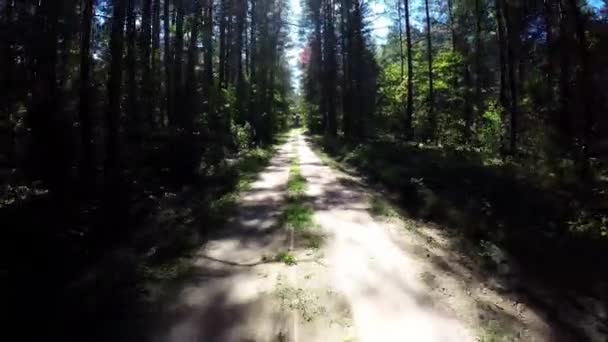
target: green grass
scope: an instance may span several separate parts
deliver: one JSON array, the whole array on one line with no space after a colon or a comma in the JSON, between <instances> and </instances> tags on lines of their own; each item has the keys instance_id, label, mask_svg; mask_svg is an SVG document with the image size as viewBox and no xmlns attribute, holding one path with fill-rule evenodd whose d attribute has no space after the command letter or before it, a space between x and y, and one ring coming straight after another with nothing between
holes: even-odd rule
<instances>
[{"instance_id":1,"label":"green grass","mask_svg":"<svg viewBox=\"0 0 608 342\"><path fill-rule=\"evenodd\" d=\"M373 216L390 218L391 217L398 217L398 214L387 201L381 198L375 196L370 199L370 211Z\"/></svg>"},{"instance_id":2,"label":"green grass","mask_svg":"<svg viewBox=\"0 0 608 342\"><path fill-rule=\"evenodd\" d=\"M515 339L512 332L500 325L499 321L493 320L489 320L482 328L481 334L478 337L478 341L483 342L510 342L515 341Z\"/></svg>"},{"instance_id":3,"label":"green grass","mask_svg":"<svg viewBox=\"0 0 608 342\"><path fill-rule=\"evenodd\" d=\"M275 257L275 261L280 262L282 262L289 266L296 265L297 263L296 257L291 253L288 251L280 251Z\"/></svg>"},{"instance_id":4,"label":"green grass","mask_svg":"<svg viewBox=\"0 0 608 342\"><path fill-rule=\"evenodd\" d=\"M311 208L300 201L296 201L288 204L286 209L284 213L284 220L288 228L293 230L300 231L310 227L313 225L313 212L312 208Z\"/></svg>"},{"instance_id":5,"label":"green grass","mask_svg":"<svg viewBox=\"0 0 608 342\"><path fill-rule=\"evenodd\" d=\"M304 194L306 187L306 180L300 173L298 165L293 165L291 168L287 186L289 196L292 197L302 196Z\"/></svg>"}]
</instances>

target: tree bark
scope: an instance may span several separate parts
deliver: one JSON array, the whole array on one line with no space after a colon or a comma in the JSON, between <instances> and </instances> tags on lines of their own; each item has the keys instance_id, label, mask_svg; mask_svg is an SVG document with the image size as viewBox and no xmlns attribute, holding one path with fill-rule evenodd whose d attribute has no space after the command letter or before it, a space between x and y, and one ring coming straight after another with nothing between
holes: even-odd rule
<instances>
[{"instance_id":1,"label":"tree bark","mask_svg":"<svg viewBox=\"0 0 608 342\"><path fill-rule=\"evenodd\" d=\"M173 108L174 110L173 87L173 53L171 47L171 39L170 28L171 24L170 9L170 0L164 0L163 14L164 18L164 51L165 73L166 79L165 83L166 109L166 119L167 123L172 124L174 121Z\"/></svg>"},{"instance_id":2,"label":"tree bark","mask_svg":"<svg viewBox=\"0 0 608 342\"><path fill-rule=\"evenodd\" d=\"M224 88L226 81L226 66L227 36L226 32L228 24L227 15L227 0L220 1L219 41L219 63L218 67L220 88Z\"/></svg>"},{"instance_id":3,"label":"tree bark","mask_svg":"<svg viewBox=\"0 0 608 342\"><path fill-rule=\"evenodd\" d=\"M127 117L129 136L139 143L140 141L140 123L138 109L138 102L136 78L136 29L135 6L135 0L129 0L127 14L127 55L126 59L127 77Z\"/></svg>"},{"instance_id":4,"label":"tree bark","mask_svg":"<svg viewBox=\"0 0 608 342\"><path fill-rule=\"evenodd\" d=\"M497 39L499 54L499 100L500 104L503 109L508 109L507 86L507 78L506 55L505 25L504 21L502 0L495 0L496 12L496 21L498 36L497 34Z\"/></svg>"},{"instance_id":5,"label":"tree bark","mask_svg":"<svg viewBox=\"0 0 608 342\"><path fill-rule=\"evenodd\" d=\"M154 94L161 94L160 73L161 73L160 66L160 42L161 22L160 18L161 8L161 4L160 0L154 0L153 10L152 33L152 43L151 70L153 83L152 88ZM157 119L162 126L162 117L156 117L156 111L160 104L156 96L151 96L151 112L149 113L148 120L151 127L155 127Z\"/></svg>"},{"instance_id":6,"label":"tree bark","mask_svg":"<svg viewBox=\"0 0 608 342\"><path fill-rule=\"evenodd\" d=\"M517 60L516 51L519 41L519 34L518 34L513 21L510 7L507 6L505 0L503 0L505 22L507 29L508 40L507 47L507 64L509 84L510 100L510 153L514 155L517 151L518 123L519 116L516 67Z\"/></svg>"},{"instance_id":7,"label":"tree bark","mask_svg":"<svg viewBox=\"0 0 608 342\"><path fill-rule=\"evenodd\" d=\"M482 117L484 112L484 101L482 97L483 75L482 56L483 56L481 36L482 34L482 16L483 14L481 4L481 0L475 0L475 15L476 19L475 24L475 62L475 92L476 114L476 118L478 119Z\"/></svg>"},{"instance_id":8,"label":"tree bark","mask_svg":"<svg viewBox=\"0 0 608 342\"><path fill-rule=\"evenodd\" d=\"M173 112L174 116L174 123L180 125L183 121L184 110L182 101L176 99L183 99L183 91L184 87L183 80L183 60L184 38L184 17L185 15L184 0L175 0L176 14L176 25L174 45L174 57L173 61L174 71L173 77L174 79L173 90L174 108Z\"/></svg>"},{"instance_id":9,"label":"tree bark","mask_svg":"<svg viewBox=\"0 0 608 342\"><path fill-rule=\"evenodd\" d=\"M125 15L127 0L114 0L110 44L110 52L111 58L108 83L108 104L106 116L107 126L106 151L105 166L107 171L113 173L119 164L119 147L118 138L120 121L121 105L121 93L123 62L124 28Z\"/></svg>"},{"instance_id":10,"label":"tree bark","mask_svg":"<svg viewBox=\"0 0 608 342\"><path fill-rule=\"evenodd\" d=\"M435 138L437 122L436 114L434 110L433 67L433 53L432 49L431 28L430 16L429 1L425 0L425 4L426 22L427 30L426 34L427 42L427 52L428 74L428 81L429 89L428 98L430 129L430 134L431 140L434 140Z\"/></svg>"},{"instance_id":11,"label":"tree bark","mask_svg":"<svg viewBox=\"0 0 608 342\"><path fill-rule=\"evenodd\" d=\"M236 28L236 39L234 55L236 60L237 84L237 103L238 119L240 124L245 123L245 100L247 92L246 91L245 76L243 68L243 56L245 27L247 11L246 0L237 0L237 4L236 9L237 9Z\"/></svg>"},{"instance_id":12,"label":"tree bark","mask_svg":"<svg viewBox=\"0 0 608 342\"><path fill-rule=\"evenodd\" d=\"M405 122L404 126L406 139L410 141L413 137L412 123L413 117L413 65L412 46L412 42L410 20L410 15L409 0L404 0L406 36L407 56L407 90L406 113Z\"/></svg>"},{"instance_id":13,"label":"tree bark","mask_svg":"<svg viewBox=\"0 0 608 342\"><path fill-rule=\"evenodd\" d=\"M560 55L560 71L559 88L560 110L558 122L559 142L566 155L570 154L573 137L572 126L572 121L570 117L570 101L571 91L570 87L571 61L569 53L563 52ZM571 41L569 29L569 23L565 4L560 0L558 0L560 17L560 29L559 38L561 49L571 49Z\"/></svg>"},{"instance_id":14,"label":"tree bark","mask_svg":"<svg viewBox=\"0 0 608 342\"><path fill-rule=\"evenodd\" d=\"M580 57L581 65L581 85L580 87L581 111L584 115L583 120L583 130L581 140L581 148L580 177L584 180L590 179L590 168L591 150L593 127L595 123L594 120L593 109L595 104L593 84L593 80L591 75L590 60L590 56L588 48L588 44L586 35L585 20L582 15L581 10L576 0L568 0L572 14L578 42L578 53Z\"/></svg>"},{"instance_id":15,"label":"tree bark","mask_svg":"<svg viewBox=\"0 0 608 342\"><path fill-rule=\"evenodd\" d=\"M201 0L193 0L193 12L191 26L190 39L188 51L188 63L186 71L186 87L187 107L185 108L186 112L184 114L182 125L188 130L192 127L194 115L196 114L197 108L196 104L194 100L197 92L196 89L196 76L195 67L199 58L198 41L202 11Z\"/></svg>"},{"instance_id":16,"label":"tree bark","mask_svg":"<svg viewBox=\"0 0 608 342\"><path fill-rule=\"evenodd\" d=\"M142 73L141 86L140 86L142 93L142 119L146 119L149 123L153 117L153 96L154 98L153 83L151 77L151 66L152 62L151 58L151 45L152 35L151 31L152 11L152 0L142 0L142 13L141 28L140 43L141 61ZM143 124L143 120L137 124L141 125Z\"/></svg>"},{"instance_id":17,"label":"tree bark","mask_svg":"<svg viewBox=\"0 0 608 342\"><path fill-rule=\"evenodd\" d=\"M41 0L36 7L35 20L35 28L38 35L32 38L32 52L34 56L31 66L33 69L31 83L31 101L28 111L27 124L31 131L32 143L28 169L36 177L41 177L50 188L52 192L61 191L62 184L65 177L65 160L61 160L62 150L60 124L61 120L58 102L58 96L56 68L57 64L57 29L59 17L58 8L52 0Z\"/></svg>"},{"instance_id":18,"label":"tree bark","mask_svg":"<svg viewBox=\"0 0 608 342\"><path fill-rule=\"evenodd\" d=\"M80 51L80 84L79 115L81 134L81 144L79 170L81 181L86 185L90 183L94 168L92 156L93 156L92 131L91 108L90 100L91 86L91 55L90 51L91 41L91 35L94 7L95 0L85 0L82 18L82 31Z\"/></svg>"}]
</instances>

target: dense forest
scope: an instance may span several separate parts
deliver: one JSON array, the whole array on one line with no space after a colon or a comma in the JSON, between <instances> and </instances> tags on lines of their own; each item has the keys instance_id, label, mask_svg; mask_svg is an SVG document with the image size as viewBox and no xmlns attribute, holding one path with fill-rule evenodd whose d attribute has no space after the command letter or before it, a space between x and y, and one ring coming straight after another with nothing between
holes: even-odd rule
<instances>
[{"instance_id":1,"label":"dense forest","mask_svg":"<svg viewBox=\"0 0 608 342\"><path fill-rule=\"evenodd\" d=\"M202 236L217 224L210 202L238 186L235 169L254 169L268 157L268 147L287 124L288 100L292 92L290 75L285 57L287 3L282 0L221 1L203 0L116 0L21 1L5 0L0 2L1 77L0 142L0 204L2 228L2 284L10 284L1 301L15 304L19 312L32 303L46 303L45 313L54 318L57 302L76 311L47 324L49 329L63 329L58 323L84 315L81 297L95 297L100 306L116 287L129 289L136 270L130 260L154 247L159 240L170 239L163 250L179 250L183 245L168 238L167 228L183 218L184 202L196 211L188 215L197 235ZM112 269L117 275L105 285L106 272L85 284L82 296L71 297L66 289L96 264L110 264L96 269ZM45 293L20 303L4 298L29 291L38 277L47 279ZM126 250L128 257L114 260L109 251ZM169 215L171 223L159 224L161 215ZM121 297L132 297L129 291L110 305L118 306ZM196 244L198 240L191 239L183 244ZM115 262L126 266L116 270Z\"/></svg>"},{"instance_id":2,"label":"dense forest","mask_svg":"<svg viewBox=\"0 0 608 342\"><path fill-rule=\"evenodd\" d=\"M591 177L603 152L601 135L604 125L601 114L606 110L606 97L601 85L606 73L602 60L606 53L606 12L597 2L571 1L400 1L387 3L387 13L393 20L386 43L376 48L370 21L377 17L366 2L307 1L305 17L308 29L308 45L301 58L301 66L305 72L303 106L310 112L309 127L334 136L341 130L345 137L363 139L389 133L406 140L441 146L468 146L488 155L546 162L557 168L575 167L580 178Z\"/></svg>"},{"instance_id":3,"label":"dense forest","mask_svg":"<svg viewBox=\"0 0 608 342\"><path fill-rule=\"evenodd\" d=\"M0 281L7 287L0 300L10 304L14 319L23 319L33 305L41 307L37 315L49 317L37 334L70 338L95 330L104 341L116 330L128 334L146 319L128 319L149 294L140 283L163 280L167 264L199 245L227 220L240 192L269 161L284 132L302 122L313 145L387 191L392 203L417 219L450 226L475 246L495 245L546 273L546 283L565 281L556 274L580 281L593 297L607 274L596 267L608 251L608 140L608 90L608 2L596 0L385 0L385 13L372 12L373 0L302 0L301 18L294 18L290 0L0 0L0 234ZM303 47L296 64L302 77L296 80L287 54L299 38ZM373 23L380 14L392 20L385 39L377 39ZM66 324L79 326L66 334Z\"/></svg>"},{"instance_id":4,"label":"dense forest","mask_svg":"<svg viewBox=\"0 0 608 342\"><path fill-rule=\"evenodd\" d=\"M608 51L606 4L595 1L404 1L388 2L386 14L393 20L385 43L378 45L371 22L378 17L367 1L306 1L304 14L306 47L302 53L299 65L303 72L302 97L296 105L305 114L310 131L326 135L329 149L336 149L336 137L350 146L361 145L358 150L351 151L376 173L393 171L371 165L369 157L381 159L375 152L392 155L382 160L390 166L397 166L414 153L425 151L464 161L473 158L488 169L513 171L513 177L534 176L538 185L560 190L574 208L577 212L571 223L571 230L582 230L597 237L606 236L605 190L606 156L605 142L607 99L604 84L608 70L604 62ZM402 168L384 178L403 179Z\"/></svg>"}]
</instances>

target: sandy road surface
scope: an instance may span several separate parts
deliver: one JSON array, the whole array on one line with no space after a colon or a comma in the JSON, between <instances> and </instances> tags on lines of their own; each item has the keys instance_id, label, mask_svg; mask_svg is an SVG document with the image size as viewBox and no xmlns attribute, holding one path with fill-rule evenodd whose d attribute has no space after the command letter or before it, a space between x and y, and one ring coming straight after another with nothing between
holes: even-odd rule
<instances>
[{"instance_id":1,"label":"sandy road surface","mask_svg":"<svg viewBox=\"0 0 608 342\"><path fill-rule=\"evenodd\" d=\"M404 230L402 222L374 217L370 213L370 193L357 181L323 164L302 135L294 134L287 143L280 147L271 164L240 200L237 214L227 228L208 242L198 253L194 275L181 289L177 298L168 305L160 322L155 328L153 341L413 341L460 342L475 341L479 333L481 311L477 309L482 299L498 307L503 300L483 289L483 296L469 289L465 281L450 276L435 259L442 256L441 239L437 236L433 246L428 246L420 236ZM281 224L280 218L286 203L286 189L290 165L296 156L300 164L301 173L307 180L305 199L314 211L314 233L322 237L316 247L309 246ZM539 331L530 328L538 319L533 312L527 312L528 328L521 334L524 340L542 340L542 325L537 324ZM291 248L298 264L290 266L274 260L276 253ZM503 305L502 310L509 314L509 305Z\"/></svg>"}]
</instances>

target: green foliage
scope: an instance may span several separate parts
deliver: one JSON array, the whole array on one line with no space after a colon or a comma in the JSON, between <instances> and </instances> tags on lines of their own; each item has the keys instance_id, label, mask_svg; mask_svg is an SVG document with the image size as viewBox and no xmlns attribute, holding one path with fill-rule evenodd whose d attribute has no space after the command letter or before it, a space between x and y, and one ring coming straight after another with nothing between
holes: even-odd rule
<instances>
[{"instance_id":1,"label":"green foliage","mask_svg":"<svg viewBox=\"0 0 608 342\"><path fill-rule=\"evenodd\" d=\"M290 174L290 175L287 186L288 188L288 192L290 196L294 197L303 195L305 190L306 182L305 178L298 172L299 173L294 173Z\"/></svg>"},{"instance_id":2,"label":"green foliage","mask_svg":"<svg viewBox=\"0 0 608 342\"><path fill-rule=\"evenodd\" d=\"M251 125L247 122L242 125L237 124L233 123L232 126L231 131L233 135L234 143L236 150L241 152L245 152L249 150L252 146L254 141L253 140L253 133Z\"/></svg>"},{"instance_id":3,"label":"green foliage","mask_svg":"<svg viewBox=\"0 0 608 342\"><path fill-rule=\"evenodd\" d=\"M398 216L397 212L396 212L388 202L380 197L375 196L370 199L370 212L375 216L385 217L389 218Z\"/></svg>"},{"instance_id":4,"label":"green foliage","mask_svg":"<svg viewBox=\"0 0 608 342\"><path fill-rule=\"evenodd\" d=\"M479 129L477 130L478 138L482 151L486 154L491 156L498 154L502 146L502 138L505 134L502 119L504 116L504 111L500 105L496 102L494 100L487 108L483 115L481 124Z\"/></svg>"},{"instance_id":5,"label":"green foliage","mask_svg":"<svg viewBox=\"0 0 608 342\"><path fill-rule=\"evenodd\" d=\"M313 225L313 211L311 207L297 201L297 202L288 204L284 214L284 219L288 227L288 228L299 231L303 230Z\"/></svg>"},{"instance_id":6,"label":"green foliage","mask_svg":"<svg viewBox=\"0 0 608 342\"><path fill-rule=\"evenodd\" d=\"M485 322L480 335L477 340L480 342L511 342L516 340L512 333L502 326L500 322L496 320L490 320L487 322Z\"/></svg>"},{"instance_id":7,"label":"green foliage","mask_svg":"<svg viewBox=\"0 0 608 342\"><path fill-rule=\"evenodd\" d=\"M292 266L297 264L297 262L296 258L291 252L287 251L280 251L275 257L275 261L280 262L282 262L289 266Z\"/></svg>"},{"instance_id":8,"label":"green foliage","mask_svg":"<svg viewBox=\"0 0 608 342\"><path fill-rule=\"evenodd\" d=\"M575 220L568 222L569 230L576 234L583 235L581 234L595 236L593 237L604 239L608 239L608 216L596 213L590 213L587 211L582 211L578 218Z\"/></svg>"}]
</instances>

